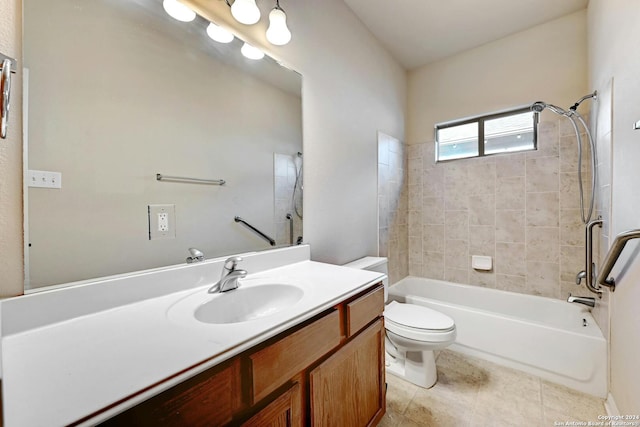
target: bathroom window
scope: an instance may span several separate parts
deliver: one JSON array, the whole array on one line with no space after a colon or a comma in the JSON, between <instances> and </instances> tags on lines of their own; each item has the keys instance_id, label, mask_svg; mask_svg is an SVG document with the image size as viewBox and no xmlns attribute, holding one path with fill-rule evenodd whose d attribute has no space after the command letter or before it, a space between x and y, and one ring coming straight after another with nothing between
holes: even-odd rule
<instances>
[{"instance_id":1,"label":"bathroom window","mask_svg":"<svg viewBox=\"0 0 640 427\"><path fill-rule=\"evenodd\" d=\"M538 115L527 107L500 113L485 115L468 119L449 122L436 125L436 161L443 161L473 157L479 157L502 153L532 150L536 149L536 131L538 119Z\"/></svg>"}]
</instances>

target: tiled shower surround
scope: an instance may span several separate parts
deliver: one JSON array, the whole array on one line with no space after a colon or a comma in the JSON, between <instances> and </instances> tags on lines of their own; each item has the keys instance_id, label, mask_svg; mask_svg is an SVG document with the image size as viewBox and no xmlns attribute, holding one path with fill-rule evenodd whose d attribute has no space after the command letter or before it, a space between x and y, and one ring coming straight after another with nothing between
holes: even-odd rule
<instances>
[{"instance_id":1,"label":"tiled shower surround","mask_svg":"<svg viewBox=\"0 0 640 427\"><path fill-rule=\"evenodd\" d=\"M581 295L590 295L584 286L575 286L575 275L584 268L584 227L580 219L577 165L578 156L575 132L567 119L543 112L538 127L538 149L533 151L435 163L434 142L408 145L408 219L409 275L419 276L555 298L565 298L569 292ZM471 255L485 255L493 258L492 271L477 271L471 268ZM583 180L588 201L590 190L590 167L588 163L588 144L584 135Z\"/></svg>"},{"instance_id":2,"label":"tiled shower surround","mask_svg":"<svg viewBox=\"0 0 640 427\"><path fill-rule=\"evenodd\" d=\"M408 203L406 181L406 147L402 142L381 132L378 135L378 199L379 221L379 256L388 257L389 279L392 284L408 275L408 250L407 207Z\"/></svg>"}]
</instances>

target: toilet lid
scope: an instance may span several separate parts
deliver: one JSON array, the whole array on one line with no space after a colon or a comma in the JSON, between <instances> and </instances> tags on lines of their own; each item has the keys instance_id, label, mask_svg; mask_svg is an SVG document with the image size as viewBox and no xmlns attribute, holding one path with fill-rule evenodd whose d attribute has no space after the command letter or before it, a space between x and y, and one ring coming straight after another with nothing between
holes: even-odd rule
<instances>
[{"instance_id":1,"label":"toilet lid","mask_svg":"<svg viewBox=\"0 0 640 427\"><path fill-rule=\"evenodd\" d=\"M398 303L397 301L393 301L385 307L384 314L385 319L394 323L418 329L427 330L438 330L442 331L451 330L455 325L454 320L448 316L435 310L426 307L413 304Z\"/></svg>"}]
</instances>

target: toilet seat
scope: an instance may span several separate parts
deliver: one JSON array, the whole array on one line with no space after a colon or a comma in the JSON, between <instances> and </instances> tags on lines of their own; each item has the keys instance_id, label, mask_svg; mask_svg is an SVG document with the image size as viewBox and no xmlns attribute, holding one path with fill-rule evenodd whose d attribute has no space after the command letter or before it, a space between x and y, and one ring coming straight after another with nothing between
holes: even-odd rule
<instances>
[{"instance_id":1,"label":"toilet seat","mask_svg":"<svg viewBox=\"0 0 640 427\"><path fill-rule=\"evenodd\" d=\"M393 301L386 306L384 311L385 325L386 329L400 336L417 341L432 342L445 342L455 340L455 325L454 320L444 314L432 309L414 304L406 304Z\"/></svg>"}]
</instances>

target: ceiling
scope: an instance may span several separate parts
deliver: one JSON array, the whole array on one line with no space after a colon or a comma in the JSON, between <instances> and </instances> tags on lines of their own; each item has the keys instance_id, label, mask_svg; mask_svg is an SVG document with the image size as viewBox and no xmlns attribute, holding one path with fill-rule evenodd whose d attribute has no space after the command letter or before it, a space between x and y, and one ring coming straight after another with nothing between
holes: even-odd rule
<instances>
[{"instance_id":1,"label":"ceiling","mask_svg":"<svg viewBox=\"0 0 640 427\"><path fill-rule=\"evenodd\" d=\"M412 69L521 31L587 7L589 0L396 0L344 0L360 19L402 65L407 69Z\"/></svg>"}]
</instances>

